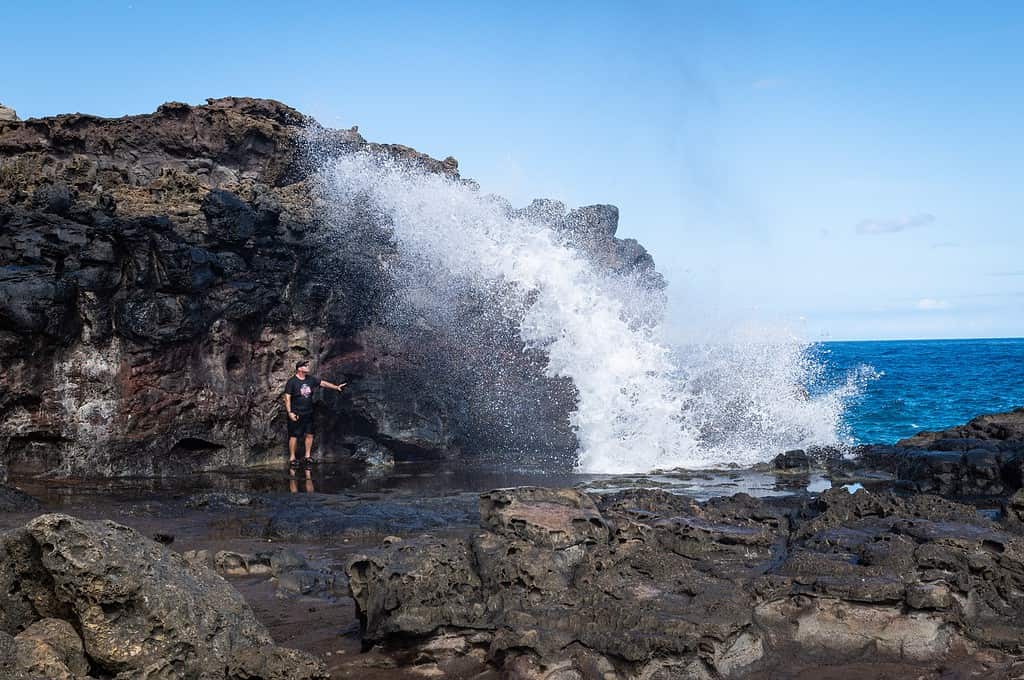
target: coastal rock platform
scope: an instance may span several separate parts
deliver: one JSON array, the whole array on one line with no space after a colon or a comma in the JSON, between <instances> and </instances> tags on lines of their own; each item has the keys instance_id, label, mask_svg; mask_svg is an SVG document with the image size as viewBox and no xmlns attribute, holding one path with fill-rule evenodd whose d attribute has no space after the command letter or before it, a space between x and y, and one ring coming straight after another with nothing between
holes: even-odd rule
<instances>
[{"instance_id":1,"label":"coastal rock platform","mask_svg":"<svg viewBox=\"0 0 1024 680\"><path fill-rule=\"evenodd\" d=\"M836 488L808 501L756 499L743 494L696 504L660 491L634 490L593 498L573 491L519 487L481 495L481 532L462 540L421 538L396 542L352 558L346 569L367 641L420 637L423 664L443 673L477 664L480 673L493 666L512 678L637 678L798 677L802 669L829 667L837 678L851 668L939 673L958 667L1024 673L1019 657L1024 645L1024 537L978 514L975 508L925 494L906 498Z\"/></svg>"}]
</instances>

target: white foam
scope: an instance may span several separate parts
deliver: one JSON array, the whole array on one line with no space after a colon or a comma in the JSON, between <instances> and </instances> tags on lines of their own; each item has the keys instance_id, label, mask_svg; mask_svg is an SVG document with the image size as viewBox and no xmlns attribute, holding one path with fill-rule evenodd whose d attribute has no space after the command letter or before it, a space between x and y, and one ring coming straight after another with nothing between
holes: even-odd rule
<instances>
[{"instance_id":1,"label":"white foam","mask_svg":"<svg viewBox=\"0 0 1024 680\"><path fill-rule=\"evenodd\" d=\"M359 152L330 162L320 175L330 208L340 215L367 201L390 222L400 261L396 276L418 283L405 289L419 313L443 315L450 297L474 288L500 294L503 315L518 321L518 333L527 347L547 354L546 374L571 379L578 393L577 407L570 417L579 441L578 469L583 472L620 473L679 467L696 468L757 462L790 447L839 443L843 401L856 391L856 381L812 399L803 389L821 368L808 359L807 345L790 336L766 338L763 332L733 334L720 340L672 348L664 339L663 298L659 291L642 290L633 279L596 270L580 252L563 242L548 226L510 213L507 206L465 184L437 174L422 172Z\"/></svg>"}]
</instances>

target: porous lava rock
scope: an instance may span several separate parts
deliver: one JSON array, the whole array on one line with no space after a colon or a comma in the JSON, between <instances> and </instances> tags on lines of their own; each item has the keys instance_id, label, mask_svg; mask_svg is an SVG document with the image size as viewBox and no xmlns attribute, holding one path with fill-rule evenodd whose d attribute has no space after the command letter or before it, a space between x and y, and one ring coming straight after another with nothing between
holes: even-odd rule
<instances>
[{"instance_id":1,"label":"porous lava rock","mask_svg":"<svg viewBox=\"0 0 1024 680\"><path fill-rule=\"evenodd\" d=\"M366 642L416 648L419 672L441 674L475 663L475 673L498 672L509 678L665 678L802 677L856 668L862 677L945 672L952 668L1010 674L1024 652L1024 540L966 506L934 496L902 497L836 488L809 500L759 500L743 494L697 503L657 491L634 490L590 498L576 490L527 488L490 491L480 497L481 531L465 539L420 537L394 542L353 557L346 567Z\"/></svg>"},{"instance_id":2,"label":"porous lava rock","mask_svg":"<svg viewBox=\"0 0 1024 680\"><path fill-rule=\"evenodd\" d=\"M272 678L303 680L327 680L324 664L300 652L278 648L263 625L259 623L241 595L211 569L193 562L124 526L108 521L83 521L67 515L41 515L22 528L0 535L0 632L13 637L19 664L29 673L50 673L44 677L83 677L86 671L98 677L140 678Z\"/></svg>"}]
</instances>

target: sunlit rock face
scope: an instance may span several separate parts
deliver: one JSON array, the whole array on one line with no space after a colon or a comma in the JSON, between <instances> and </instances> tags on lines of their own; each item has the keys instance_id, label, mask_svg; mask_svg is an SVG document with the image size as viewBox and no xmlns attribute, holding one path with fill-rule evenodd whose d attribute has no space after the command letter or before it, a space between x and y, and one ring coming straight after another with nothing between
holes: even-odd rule
<instances>
[{"instance_id":1,"label":"sunlit rock face","mask_svg":"<svg viewBox=\"0 0 1024 680\"><path fill-rule=\"evenodd\" d=\"M465 537L422 536L390 541L352 557L346 566L364 640L417 650L408 656L422 675L443 676L468 669L521 679L601 677L610 680L680 678L929 677L943 670L966 678L979 668L1009 677L1019 674L1024 543L1013 522L1000 524L979 515L974 507L926 494L907 497L834 488L815 498L755 499L743 493L702 503L658 490L634 489L590 497L576 490L522 487L492 491L479 496L480 530Z\"/></svg>"},{"instance_id":2,"label":"sunlit rock face","mask_svg":"<svg viewBox=\"0 0 1024 680\"><path fill-rule=\"evenodd\" d=\"M573 404L572 387L543 375L543 358L524 352L515 335L487 330L488 352L516 358L516 383L533 397L514 413L490 414L467 403L464 377L451 374L449 336L419 319L396 325L386 314L393 283L389 271L395 252L384 223L370 211L341 214L323 209L316 176L318 161L359 150L459 180L455 159L435 160L402 146L367 143L355 130L329 130L277 101L225 97L198 107L169 102L152 114L109 119L79 114L24 120L0 114L0 364L0 459L16 474L48 471L95 475L147 475L266 463L283 457L285 420L279 395L298 358L313 359L315 373L333 382L349 381L346 393L325 393L318 406L323 454L342 458L373 442L400 457L438 457L512 444L571 455L576 443L567 418ZM570 215L565 228L578 230L586 250L610 267L650 266L643 249L615 245L616 210L606 206ZM452 314L472 323L476 301L466 300Z\"/></svg>"},{"instance_id":3,"label":"sunlit rock face","mask_svg":"<svg viewBox=\"0 0 1024 680\"><path fill-rule=\"evenodd\" d=\"M239 593L211 569L193 562L126 527L109 521L83 521L67 515L51 514L37 517L22 528L0 534L0 605L0 660L12 677L39 678L127 677L138 678L224 678L228 680L269 677L293 680L327 680L324 664L302 652L278 647Z\"/></svg>"}]
</instances>

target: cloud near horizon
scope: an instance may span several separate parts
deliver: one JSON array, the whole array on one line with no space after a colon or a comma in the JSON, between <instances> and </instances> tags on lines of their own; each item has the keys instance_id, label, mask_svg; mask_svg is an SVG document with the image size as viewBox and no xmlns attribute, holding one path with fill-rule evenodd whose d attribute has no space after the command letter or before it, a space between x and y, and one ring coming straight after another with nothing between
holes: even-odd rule
<instances>
[{"instance_id":1,"label":"cloud near horizon","mask_svg":"<svg viewBox=\"0 0 1024 680\"><path fill-rule=\"evenodd\" d=\"M950 305L947 301L930 298L922 298L916 303L916 308L920 310L930 311L950 309Z\"/></svg>"},{"instance_id":2,"label":"cloud near horizon","mask_svg":"<svg viewBox=\"0 0 1024 680\"><path fill-rule=\"evenodd\" d=\"M858 234L872 234L893 233L926 226L936 221L935 215L925 213L915 215L883 219L864 219L855 226Z\"/></svg>"}]
</instances>

